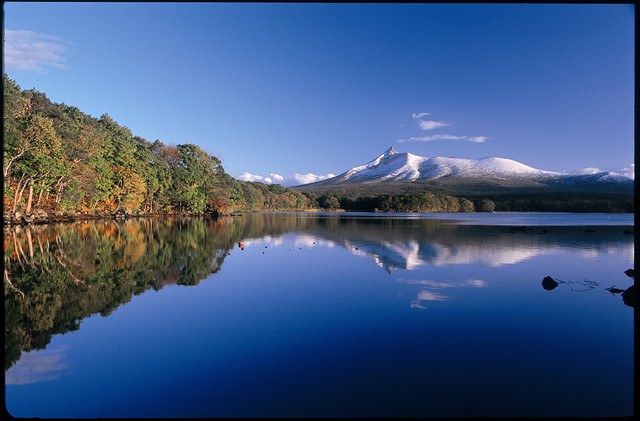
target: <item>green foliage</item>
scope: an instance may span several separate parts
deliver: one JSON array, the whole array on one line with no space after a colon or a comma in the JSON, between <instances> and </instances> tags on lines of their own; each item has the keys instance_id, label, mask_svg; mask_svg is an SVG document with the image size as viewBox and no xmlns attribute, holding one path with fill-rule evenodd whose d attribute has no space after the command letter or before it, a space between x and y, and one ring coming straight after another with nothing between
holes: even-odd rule
<instances>
[{"instance_id":1,"label":"green foliage","mask_svg":"<svg viewBox=\"0 0 640 421\"><path fill-rule=\"evenodd\" d=\"M317 201L320 207L326 209L337 209L341 208L341 206L340 202L336 196L334 195L322 195L318 197Z\"/></svg>"},{"instance_id":2,"label":"green foliage","mask_svg":"<svg viewBox=\"0 0 640 421\"><path fill-rule=\"evenodd\" d=\"M633 196L622 194L595 193L591 194L577 193L566 193L562 195L543 194L533 195L503 195L492 197L493 202L495 202L495 210L503 212L562 212L585 213L634 213L635 209L635 202Z\"/></svg>"},{"instance_id":3,"label":"green foliage","mask_svg":"<svg viewBox=\"0 0 640 421\"><path fill-rule=\"evenodd\" d=\"M52 103L45 95L34 90L22 91L18 85L4 73L4 125L3 160L5 213L19 211L29 213L33 210L98 213L104 212L145 213L182 213L191 214L207 212L226 213L236 210L303 210L313 205L304 194L278 185L267 185L237 180L225 173L220 160L194 144L166 145L158 140L151 142L133 134L129 128L120 125L105 113L98 120L83 113L76 107Z\"/></svg>"},{"instance_id":4,"label":"green foliage","mask_svg":"<svg viewBox=\"0 0 640 421\"><path fill-rule=\"evenodd\" d=\"M478 211L483 212L491 212L495 211L496 207L495 203L492 200L488 199L483 199L477 202L477 207Z\"/></svg>"},{"instance_id":5,"label":"green foliage","mask_svg":"<svg viewBox=\"0 0 640 421\"><path fill-rule=\"evenodd\" d=\"M474 203L469 200L446 195L437 194L429 192L421 193L393 195L386 194L375 196L363 196L353 199L346 196L341 197L338 204L336 206L337 196L323 194L317 198L318 205L323 208L330 209L334 209L340 207L345 210L354 211L397 212L472 212L475 210Z\"/></svg>"}]
</instances>

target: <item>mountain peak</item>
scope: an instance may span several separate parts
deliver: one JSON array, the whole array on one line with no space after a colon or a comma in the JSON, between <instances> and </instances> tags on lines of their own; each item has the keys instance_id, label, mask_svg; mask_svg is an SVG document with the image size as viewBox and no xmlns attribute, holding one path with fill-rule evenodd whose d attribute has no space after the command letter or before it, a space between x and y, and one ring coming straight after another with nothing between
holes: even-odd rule
<instances>
[{"instance_id":1,"label":"mountain peak","mask_svg":"<svg viewBox=\"0 0 640 421\"><path fill-rule=\"evenodd\" d=\"M387 156L396 154L398 153L393 147L389 147L383 154L383 156Z\"/></svg>"},{"instance_id":2,"label":"mountain peak","mask_svg":"<svg viewBox=\"0 0 640 421\"><path fill-rule=\"evenodd\" d=\"M364 167L371 168L378 166L385 159L398 154L398 152L392 147L390 147L382 154L377 157L372 161L365 165ZM357 167L353 169L350 171L358 170L362 169L360 168L362 167Z\"/></svg>"},{"instance_id":3,"label":"mountain peak","mask_svg":"<svg viewBox=\"0 0 640 421\"><path fill-rule=\"evenodd\" d=\"M378 164L380 161L384 159L398 154L398 153L393 147L389 147L384 153L380 155L371 162L372 163Z\"/></svg>"}]
</instances>

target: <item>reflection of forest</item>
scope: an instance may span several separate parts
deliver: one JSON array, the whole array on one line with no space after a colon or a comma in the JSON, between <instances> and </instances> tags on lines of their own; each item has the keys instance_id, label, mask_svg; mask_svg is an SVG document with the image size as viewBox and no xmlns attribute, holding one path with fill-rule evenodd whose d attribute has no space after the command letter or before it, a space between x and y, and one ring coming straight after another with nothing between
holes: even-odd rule
<instances>
[{"instance_id":1,"label":"reflection of forest","mask_svg":"<svg viewBox=\"0 0 640 421\"><path fill-rule=\"evenodd\" d=\"M4 228L5 339L5 371L18 360L21 352L45 348L53 335L78 329L81 320L95 313L108 315L120 305L131 300L132 296L152 288L158 290L168 284L196 285L210 274L218 271L233 244L243 238L270 230L269 218L238 218L229 217L220 219L198 218L175 218L93 222Z\"/></svg>"},{"instance_id":2,"label":"reflection of forest","mask_svg":"<svg viewBox=\"0 0 640 421\"><path fill-rule=\"evenodd\" d=\"M238 242L249 239L281 235L288 232L298 232L329 240L352 251L356 249L376 259L384 268L410 268L412 262L435 264L442 261L453 263L467 262L488 251L509 253L530 248L577 247L584 243L597 248L633 249L633 236L624 234L620 227L597 227L595 232L588 232L582 227L535 227L531 229L460 225L430 219L357 218L344 214L323 215L296 213L290 214L249 214L240 217L137 219L4 228L5 338L5 371L18 360L21 352L45 348L53 335L79 329L80 320L97 313L107 315L136 295L150 289L158 290L169 284L195 285L220 269L226 256Z\"/></svg>"}]
</instances>

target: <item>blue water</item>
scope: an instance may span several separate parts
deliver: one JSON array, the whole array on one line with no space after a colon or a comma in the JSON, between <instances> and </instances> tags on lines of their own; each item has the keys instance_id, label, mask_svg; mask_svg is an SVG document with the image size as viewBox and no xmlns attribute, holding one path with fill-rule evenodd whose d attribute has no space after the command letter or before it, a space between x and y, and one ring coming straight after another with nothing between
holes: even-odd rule
<instances>
[{"instance_id":1,"label":"blue water","mask_svg":"<svg viewBox=\"0 0 640 421\"><path fill-rule=\"evenodd\" d=\"M451 221L459 224L509 226L525 225L534 226L584 226L588 225L599 226L634 226L634 214L590 213L577 213L525 212L462 213L386 213L352 212L341 214L329 212L320 212L306 215L311 217L371 218L380 219L386 218L397 219L425 219ZM298 217L304 217L305 214L298 214Z\"/></svg>"},{"instance_id":2,"label":"blue water","mask_svg":"<svg viewBox=\"0 0 640 421\"><path fill-rule=\"evenodd\" d=\"M45 348L24 353L5 373L7 410L15 417L241 417L508 416L513 417L566 416L627 416L633 414L633 308L606 287L629 288L634 280L623 272L634 265L634 238L623 230L633 230L633 215L493 214L405 215L258 214L240 217L218 229L210 225L211 235L222 236L244 224L260 227L229 246L219 269L192 286L170 284L135 295L106 316L94 314L82 320L78 330L52 336ZM541 287L544 276L551 276L559 283L552 291ZM312 219L301 226L293 224L292 219ZM462 225L452 224L451 218L463 220Z\"/></svg>"}]
</instances>

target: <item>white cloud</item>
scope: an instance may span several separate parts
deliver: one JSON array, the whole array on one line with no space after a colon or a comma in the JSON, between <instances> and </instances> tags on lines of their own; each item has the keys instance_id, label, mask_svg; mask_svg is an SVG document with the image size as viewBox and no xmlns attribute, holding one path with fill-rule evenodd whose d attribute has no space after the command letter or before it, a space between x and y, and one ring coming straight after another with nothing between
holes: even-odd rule
<instances>
[{"instance_id":1,"label":"white cloud","mask_svg":"<svg viewBox=\"0 0 640 421\"><path fill-rule=\"evenodd\" d=\"M614 171L616 172L630 178L635 180L635 164L631 163L629 167L622 168Z\"/></svg>"},{"instance_id":2,"label":"white cloud","mask_svg":"<svg viewBox=\"0 0 640 421\"><path fill-rule=\"evenodd\" d=\"M483 143L489 138L485 136L472 136L474 137L469 137L468 140L475 143Z\"/></svg>"},{"instance_id":3,"label":"white cloud","mask_svg":"<svg viewBox=\"0 0 640 421\"><path fill-rule=\"evenodd\" d=\"M292 178L295 183L293 184L306 184L319 181L330 178L335 177L335 174L318 175L312 173L302 174L295 173Z\"/></svg>"},{"instance_id":4,"label":"white cloud","mask_svg":"<svg viewBox=\"0 0 640 421\"><path fill-rule=\"evenodd\" d=\"M575 174L582 175L596 174L602 172L601 170L595 167L586 167L588 168L583 168L575 171Z\"/></svg>"},{"instance_id":5,"label":"white cloud","mask_svg":"<svg viewBox=\"0 0 640 421\"><path fill-rule=\"evenodd\" d=\"M442 127L449 126L450 124L445 122L426 120L428 121L419 121L419 125L421 129L426 131L431 130L433 130Z\"/></svg>"},{"instance_id":6,"label":"white cloud","mask_svg":"<svg viewBox=\"0 0 640 421\"><path fill-rule=\"evenodd\" d=\"M465 140L468 138L465 136L457 136L445 134L436 134L434 135L420 136L416 136L405 139L400 139L397 141L401 143L408 142L428 142L436 140Z\"/></svg>"},{"instance_id":7,"label":"white cloud","mask_svg":"<svg viewBox=\"0 0 640 421\"><path fill-rule=\"evenodd\" d=\"M609 171L610 170L605 170L595 167L588 167L580 169L573 171L569 171L570 174L583 175L589 175L596 174L604 172L610 172L620 174L635 180L635 164L630 164L629 167L622 168Z\"/></svg>"},{"instance_id":8,"label":"white cloud","mask_svg":"<svg viewBox=\"0 0 640 421\"><path fill-rule=\"evenodd\" d=\"M630 164L630 167L619 170L622 174L631 178L635 180L635 164L631 163L633 164Z\"/></svg>"},{"instance_id":9,"label":"white cloud","mask_svg":"<svg viewBox=\"0 0 640 421\"><path fill-rule=\"evenodd\" d=\"M247 172L244 173L236 177L238 179L243 181L254 182L258 181L261 182L265 182L266 178L262 176L258 175L254 175Z\"/></svg>"},{"instance_id":10,"label":"white cloud","mask_svg":"<svg viewBox=\"0 0 640 421\"><path fill-rule=\"evenodd\" d=\"M330 173L325 175L313 174L314 173L300 174L296 173L290 177L285 177L276 173L270 173L269 176L265 176L257 175L246 172L235 177L239 180L251 182L260 182L268 184L272 184L276 183L285 186L290 186L310 183L323 180L329 178L335 177L335 175Z\"/></svg>"},{"instance_id":11,"label":"white cloud","mask_svg":"<svg viewBox=\"0 0 640 421\"><path fill-rule=\"evenodd\" d=\"M408 142L428 142L438 140L466 140L475 143L485 143L489 138L485 136L457 136L446 134L433 134L435 135L419 136L414 136L404 139L399 139L396 141L401 143ZM412 113L412 119L418 119L418 124L420 128L425 131L435 130L444 127L450 126L451 124L445 121L425 120L419 120L423 117L430 115L428 112L423 112L419 113Z\"/></svg>"},{"instance_id":12,"label":"white cloud","mask_svg":"<svg viewBox=\"0 0 640 421\"><path fill-rule=\"evenodd\" d=\"M476 143L481 143L486 141L489 137L481 136L476 136L472 137L466 136L458 136L446 134L433 134L435 135L418 136L414 136L409 138L403 139L399 139L396 141L400 143L411 142L429 142L439 140L464 140Z\"/></svg>"},{"instance_id":13,"label":"white cloud","mask_svg":"<svg viewBox=\"0 0 640 421\"><path fill-rule=\"evenodd\" d=\"M61 68L65 68L67 48L67 42L58 37L25 30L4 30L4 61L7 68L18 70L31 70L41 73L44 66L49 66Z\"/></svg>"}]
</instances>

